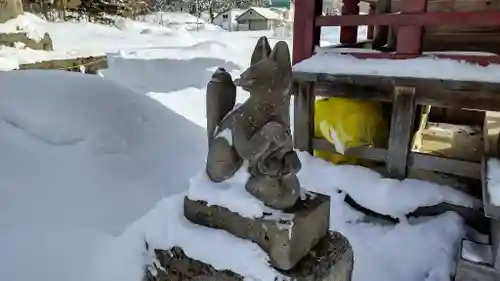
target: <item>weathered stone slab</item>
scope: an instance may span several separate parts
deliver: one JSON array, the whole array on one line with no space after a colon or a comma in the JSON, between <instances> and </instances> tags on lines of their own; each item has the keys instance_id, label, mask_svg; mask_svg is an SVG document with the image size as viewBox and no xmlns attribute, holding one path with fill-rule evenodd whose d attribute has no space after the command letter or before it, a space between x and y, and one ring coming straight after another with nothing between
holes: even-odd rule
<instances>
[{"instance_id":1,"label":"weathered stone slab","mask_svg":"<svg viewBox=\"0 0 500 281\"><path fill-rule=\"evenodd\" d=\"M496 270L500 271L500 220L491 220L491 242L492 252L493 262L493 266Z\"/></svg>"},{"instance_id":2,"label":"weathered stone slab","mask_svg":"<svg viewBox=\"0 0 500 281\"><path fill-rule=\"evenodd\" d=\"M328 232L308 254L291 271L278 270L275 280L280 281L350 281L352 276L353 269L353 251L347 239L338 232ZM245 280L242 275L226 270L216 270L212 266L187 256L179 246L168 250L155 250L156 259L154 263L148 266L145 276L145 281L239 281Z\"/></svg>"},{"instance_id":3,"label":"weathered stone slab","mask_svg":"<svg viewBox=\"0 0 500 281\"><path fill-rule=\"evenodd\" d=\"M42 39L38 41L29 38L25 32L19 32L17 33L0 33L0 44L5 46L14 47L16 42L20 42L24 44L28 48L35 50L44 50L49 51L53 50L53 44L51 39L48 33L45 33Z\"/></svg>"},{"instance_id":4,"label":"weathered stone slab","mask_svg":"<svg viewBox=\"0 0 500 281\"><path fill-rule=\"evenodd\" d=\"M272 265L280 269L287 270L292 268L309 252L328 231L329 227L330 198L324 194L308 193L307 198L299 200L294 207L286 211L278 211L274 214L264 214L264 217L255 219L244 217L226 208L214 205L208 206L206 202L200 201L193 201L186 197L184 201L184 216L193 223L213 228L225 230L240 238L252 241L261 247L269 255Z\"/></svg>"},{"instance_id":5,"label":"weathered stone slab","mask_svg":"<svg viewBox=\"0 0 500 281\"><path fill-rule=\"evenodd\" d=\"M471 242L472 241L462 240L459 257L456 270L455 281L496 281L500 280L500 272L493 267L491 263L491 253L488 253L491 249L490 245L483 245ZM472 256L468 257L464 250L466 246L471 247L470 244L477 244L478 248L476 250L472 249Z\"/></svg>"},{"instance_id":6,"label":"weathered stone slab","mask_svg":"<svg viewBox=\"0 0 500 281\"><path fill-rule=\"evenodd\" d=\"M3 23L9 20L14 18L23 13L23 4L22 0L0 0L0 23Z\"/></svg>"}]
</instances>

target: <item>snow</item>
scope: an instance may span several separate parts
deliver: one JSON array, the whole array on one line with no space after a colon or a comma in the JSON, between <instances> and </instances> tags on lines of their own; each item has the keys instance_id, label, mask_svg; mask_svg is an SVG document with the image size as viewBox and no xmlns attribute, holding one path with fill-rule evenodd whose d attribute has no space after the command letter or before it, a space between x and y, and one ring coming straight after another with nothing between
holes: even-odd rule
<instances>
[{"instance_id":1,"label":"snow","mask_svg":"<svg viewBox=\"0 0 500 281\"><path fill-rule=\"evenodd\" d=\"M496 206L500 206L500 160L496 158L490 158L487 163L488 167L487 168L488 173L487 186L490 197L490 200L492 204Z\"/></svg>"},{"instance_id":2,"label":"snow","mask_svg":"<svg viewBox=\"0 0 500 281\"><path fill-rule=\"evenodd\" d=\"M300 62L293 67L294 71L303 72L337 74L371 75L380 76L409 77L472 81L493 82L500 82L500 66L496 65L481 66L463 61L457 61L449 59L433 57L425 57L401 60L379 59L359 59L349 55L343 54L339 54L337 50L327 51L321 48L321 52L314 55L310 58Z\"/></svg>"},{"instance_id":3,"label":"snow","mask_svg":"<svg viewBox=\"0 0 500 281\"><path fill-rule=\"evenodd\" d=\"M184 196L207 196L208 191L217 188L210 199L214 203L226 204L229 198L238 199L229 207L249 216L257 216L263 209L262 204L243 191L242 184L246 176L244 170L229 181L213 186L202 173L207 150L205 96L206 84L217 67L224 67L235 77L247 67L254 44L261 35L272 35L272 31L225 32L209 27L195 31L192 18L182 14L170 14L170 25L159 25L154 16L135 22L123 21L121 27L71 22L48 23L29 14L29 21L48 31L54 42L54 53L12 48L0 48L0 69L9 70L21 63L56 57L108 54L109 68L101 72L102 77L56 71L16 71L0 73L0 150L2 154L0 165L0 280L82 281L95 280L142 281L143 266L152 261L151 253L145 251L146 240L151 249L182 246L188 255L211 264L220 269L231 269L253 280L268 280L275 273L267 266L266 255L254 244L236 238L224 232L193 225L182 216L182 200ZM446 281L451 272L460 241L465 232L461 218L453 212L427 218L406 220L403 216L419 207L448 202L466 206L476 206L476 201L449 187L413 180L398 181L385 178L365 168L353 166L335 166L300 152L303 168L299 175L303 188L331 195L331 227L347 236L354 248L356 263L353 281L383 280L388 281ZM365 222L364 216L344 203L346 193L366 208L401 219L401 223L394 225L379 225ZM338 42L338 29L332 28L321 37L324 43ZM249 95L239 90L237 100L243 102ZM271 45L281 38L291 45L291 38L271 37Z\"/></svg>"},{"instance_id":4,"label":"snow","mask_svg":"<svg viewBox=\"0 0 500 281\"><path fill-rule=\"evenodd\" d=\"M18 16L0 25L0 33L26 33L27 37L37 42L41 40L46 32L40 24L42 21L29 13L18 15Z\"/></svg>"}]
</instances>

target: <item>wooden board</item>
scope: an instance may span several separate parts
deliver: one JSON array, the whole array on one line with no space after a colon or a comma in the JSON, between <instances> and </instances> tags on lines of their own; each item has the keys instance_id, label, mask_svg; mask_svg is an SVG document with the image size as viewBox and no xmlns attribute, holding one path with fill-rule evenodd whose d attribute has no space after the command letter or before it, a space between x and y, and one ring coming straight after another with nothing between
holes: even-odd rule
<instances>
[{"instance_id":1,"label":"wooden board","mask_svg":"<svg viewBox=\"0 0 500 281\"><path fill-rule=\"evenodd\" d=\"M84 73L95 74L98 70L102 69L106 69L108 67L107 58L106 56L98 56L96 57L86 57L63 59L51 60L45 61L26 64L21 64L19 67L20 70L37 69L45 69L62 70L75 71L80 72L82 69Z\"/></svg>"},{"instance_id":2,"label":"wooden board","mask_svg":"<svg viewBox=\"0 0 500 281\"><path fill-rule=\"evenodd\" d=\"M482 129L480 126L462 125L429 122L416 133L417 137L413 139L418 139L420 143L417 146L414 142L413 151L423 153L457 159L465 160L479 163L482 158L483 145L482 134Z\"/></svg>"}]
</instances>

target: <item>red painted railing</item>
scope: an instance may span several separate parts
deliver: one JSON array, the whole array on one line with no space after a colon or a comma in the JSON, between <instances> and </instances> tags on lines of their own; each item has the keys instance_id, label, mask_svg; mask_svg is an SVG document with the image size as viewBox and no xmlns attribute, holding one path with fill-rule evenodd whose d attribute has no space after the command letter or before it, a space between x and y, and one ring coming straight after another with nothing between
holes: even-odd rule
<instances>
[{"instance_id":1,"label":"red painted railing","mask_svg":"<svg viewBox=\"0 0 500 281\"><path fill-rule=\"evenodd\" d=\"M414 58L422 55L422 43L423 27L431 25L451 25L500 26L500 10L473 12L432 12L426 13L427 0L402 0L400 7L400 13L394 14L379 14L359 15L359 0L344 0L342 15L338 16L322 16L322 0L295 0L295 10L293 48L293 62L297 63L312 56L314 47L319 45L321 26L341 26L340 39L340 44L351 44L357 42L357 27L363 25L368 25L369 37L373 35L373 25L398 26L396 53L350 53L354 56L361 58L382 58L397 59ZM437 55L435 56L468 61L485 65L491 63L500 63L500 56L445 55Z\"/></svg>"}]
</instances>

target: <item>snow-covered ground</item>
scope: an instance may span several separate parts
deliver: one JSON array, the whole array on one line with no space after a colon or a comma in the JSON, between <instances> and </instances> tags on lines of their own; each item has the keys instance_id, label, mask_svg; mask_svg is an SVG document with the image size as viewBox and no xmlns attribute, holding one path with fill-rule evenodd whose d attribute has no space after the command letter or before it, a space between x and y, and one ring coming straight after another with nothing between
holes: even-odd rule
<instances>
[{"instance_id":1,"label":"snow-covered ground","mask_svg":"<svg viewBox=\"0 0 500 281\"><path fill-rule=\"evenodd\" d=\"M235 238L224 232L206 229L189 223L182 216L182 198L188 190L211 188L200 177L206 155L205 122L205 86L216 67L225 67L234 77L246 68L254 45L259 37L271 32L226 32L204 23L198 32L192 29L192 20L177 16L177 24L162 26L149 22L118 21L115 27L78 23L47 23L28 15L33 23L51 33L56 51L50 54L13 48L0 48L0 69L14 69L17 64L49 57L108 53L110 62L109 69L102 71L102 77L63 72L41 71L14 71L0 73L0 200L0 280L83 281L141 281L144 264L151 261L144 248L145 240L153 247L183 246L187 254L221 268L234 270L253 280L267 280L271 273L266 264L265 254L255 245ZM355 251L354 281L446 281L452 271L457 244L464 232L461 218L452 212L432 218L405 220L403 215L419 207L445 201L463 205L475 204L472 199L447 187L414 180L398 181L387 179L363 167L331 165L302 153L303 168L299 177L304 187L332 195L331 228L340 231L350 239ZM346 193L368 209L402 219L400 224L383 226L363 222L363 216L342 201ZM337 29L330 29L323 37L324 41L334 43L338 37ZM282 39L291 44L291 38L272 38L271 43ZM252 205L257 213L259 207L254 201L240 206ZM242 101L248 96L240 91L238 101Z\"/></svg>"}]
</instances>

